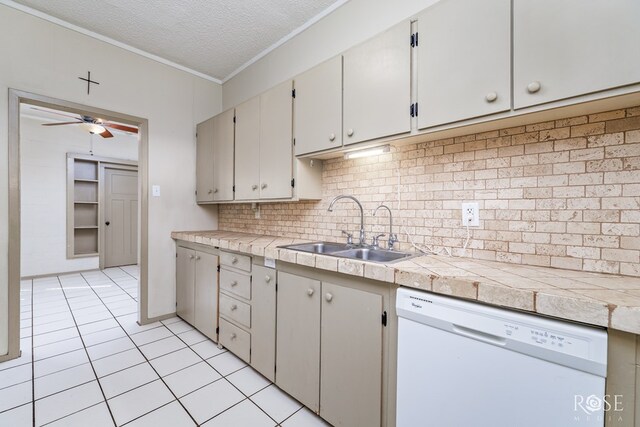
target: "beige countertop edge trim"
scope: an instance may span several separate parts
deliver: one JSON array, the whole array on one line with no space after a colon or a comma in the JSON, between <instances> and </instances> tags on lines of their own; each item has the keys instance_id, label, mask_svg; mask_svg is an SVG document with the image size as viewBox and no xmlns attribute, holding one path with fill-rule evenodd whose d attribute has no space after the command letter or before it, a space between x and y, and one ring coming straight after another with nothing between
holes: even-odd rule
<instances>
[{"instance_id":1,"label":"beige countertop edge trim","mask_svg":"<svg viewBox=\"0 0 640 427\"><path fill-rule=\"evenodd\" d=\"M204 231L200 232L171 232L171 239L201 244L253 255L272 257L279 261L357 276L454 297L478 301L493 305L520 310L593 325L615 329L640 335L640 306L620 306L580 295L555 294L550 289L526 289L512 288L499 283L491 283L489 277L485 283L481 278L450 277L438 275L417 264L410 266L399 266L392 264L381 264L298 252L275 247L294 241L301 242L303 240L223 231L217 232ZM266 246L258 245L254 247L251 243L259 239L264 243L271 239Z\"/></svg>"}]
</instances>

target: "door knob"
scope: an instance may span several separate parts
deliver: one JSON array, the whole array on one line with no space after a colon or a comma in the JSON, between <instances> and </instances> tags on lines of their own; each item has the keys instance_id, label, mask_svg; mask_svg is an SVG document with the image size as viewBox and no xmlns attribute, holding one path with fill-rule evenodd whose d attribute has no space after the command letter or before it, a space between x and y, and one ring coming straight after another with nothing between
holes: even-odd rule
<instances>
[{"instance_id":1,"label":"door knob","mask_svg":"<svg viewBox=\"0 0 640 427\"><path fill-rule=\"evenodd\" d=\"M107 226L111 225L110 224L110 221L106 221L105 224Z\"/></svg>"},{"instance_id":2,"label":"door knob","mask_svg":"<svg viewBox=\"0 0 640 427\"><path fill-rule=\"evenodd\" d=\"M354 131L353 129L352 129L348 129L347 134L347 136L351 137L352 135L353 137Z\"/></svg>"},{"instance_id":3,"label":"door knob","mask_svg":"<svg viewBox=\"0 0 640 427\"><path fill-rule=\"evenodd\" d=\"M332 132L329 136L329 140L332 141L334 141L336 137L337 136L333 133Z\"/></svg>"},{"instance_id":4,"label":"door knob","mask_svg":"<svg viewBox=\"0 0 640 427\"><path fill-rule=\"evenodd\" d=\"M485 98L487 102L494 102L498 97L497 93L495 92L491 92L487 94Z\"/></svg>"},{"instance_id":5,"label":"door knob","mask_svg":"<svg viewBox=\"0 0 640 427\"><path fill-rule=\"evenodd\" d=\"M271 281L271 277L268 275L266 275L265 278L265 282L268 283Z\"/></svg>"},{"instance_id":6,"label":"door knob","mask_svg":"<svg viewBox=\"0 0 640 427\"><path fill-rule=\"evenodd\" d=\"M331 302L333 298L333 295L331 293L327 293L325 296L325 298L327 302Z\"/></svg>"},{"instance_id":7,"label":"door knob","mask_svg":"<svg viewBox=\"0 0 640 427\"><path fill-rule=\"evenodd\" d=\"M538 81L533 81L527 85L527 89L529 93L534 93L538 92L541 88L541 83Z\"/></svg>"},{"instance_id":8,"label":"door knob","mask_svg":"<svg viewBox=\"0 0 640 427\"><path fill-rule=\"evenodd\" d=\"M308 296L312 296L314 293L314 289L310 288L307 291Z\"/></svg>"}]
</instances>

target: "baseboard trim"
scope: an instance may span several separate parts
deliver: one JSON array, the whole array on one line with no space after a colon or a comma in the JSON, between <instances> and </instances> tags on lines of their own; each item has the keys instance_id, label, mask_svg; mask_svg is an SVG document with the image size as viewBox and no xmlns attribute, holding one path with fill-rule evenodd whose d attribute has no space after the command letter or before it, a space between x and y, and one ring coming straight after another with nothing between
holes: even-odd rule
<instances>
[{"instance_id":1,"label":"baseboard trim","mask_svg":"<svg viewBox=\"0 0 640 427\"><path fill-rule=\"evenodd\" d=\"M83 273L87 272L100 271L100 269L96 268L92 269L76 270L66 272L50 273L37 275L21 277L21 280L31 280L48 277L55 276Z\"/></svg>"}]
</instances>

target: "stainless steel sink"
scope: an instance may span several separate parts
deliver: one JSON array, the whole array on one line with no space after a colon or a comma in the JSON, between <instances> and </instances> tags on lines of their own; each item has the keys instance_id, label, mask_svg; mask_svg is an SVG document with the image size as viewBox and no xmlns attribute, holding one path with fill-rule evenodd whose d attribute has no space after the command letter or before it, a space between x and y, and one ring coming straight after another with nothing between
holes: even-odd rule
<instances>
[{"instance_id":1,"label":"stainless steel sink","mask_svg":"<svg viewBox=\"0 0 640 427\"><path fill-rule=\"evenodd\" d=\"M338 256L346 258L355 259L373 262L389 263L409 258L415 255L415 254L405 252L393 251L381 249L365 248L356 248L348 250L342 251L334 254L334 256Z\"/></svg>"},{"instance_id":2,"label":"stainless steel sink","mask_svg":"<svg viewBox=\"0 0 640 427\"><path fill-rule=\"evenodd\" d=\"M339 251L343 251L351 248L354 245L342 244L344 243L324 242L316 242L314 243L296 244L283 246L279 246L282 248L304 252L319 254L332 254Z\"/></svg>"},{"instance_id":3,"label":"stainless steel sink","mask_svg":"<svg viewBox=\"0 0 640 427\"><path fill-rule=\"evenodd\" d=\"M408 259L417 255L416 253L412 253L365 247L356 247L348 244L329 242L315 242L313 243L297 244L280 246L280 248L310 253L321 254L344 258L383 263L390 263Z\"/></svg>"}]
</instances>

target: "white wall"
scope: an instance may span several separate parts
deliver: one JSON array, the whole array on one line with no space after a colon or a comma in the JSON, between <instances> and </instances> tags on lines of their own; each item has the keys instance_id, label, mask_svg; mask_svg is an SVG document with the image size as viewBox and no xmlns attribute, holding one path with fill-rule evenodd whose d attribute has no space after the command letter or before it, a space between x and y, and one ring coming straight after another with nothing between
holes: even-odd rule
<instances>
[{"instance_id":1,"label":"white wall","mask_svg":"<svg viewBox=\"0 0 640 427\"><path fill-rule=\"evenodd\" d=\"M175 248L169 232L181 229L217 229L217 208L200 208L195 203L195 124L221 111L221 87L211 82L18 11L0 4L0 53L0 118L8 117L8 89L13 88L149 119L149 184L161 185L162 197L149 199L149 317L175 312ZM8 191L7 158L8 128L6 119L1 119L0 125L0 154L0 218L5 219L0 222L0 355L7 353L7 319ZM86 75L89 70L93 79L101 83L93 87L90 96L86 92L86 87L77 77Z\"/></svg>"},{"instance_id":2,"label":"white wall","mask_svg":"<svg viewBox=\"0 0 640 427\"><path fill-rule=\"evenodd\" d=\"M438 0L351 0L330 14L224 83L223 88L223 110L232 107L274 86L279 83L300 73L380 33L405 19L409 19Z\"/></svg>"},{"instance_id":3,"label":"white wall","mask_svg":"<svg viewBox=\"0 0 640 427\"><path fill-rule=\"evenodd\" d=\"M66 221L67 217L67 172L66 157L67 153L90 154L90 140L93 136L93 155L128 160L138 160L137 136L113 131L114 138L105 139L97 135L91 135L76 126L61 126L45 127L41 125L46 121L22 115L20 123L21 191L21 272L22 277L95 269L100 265L98 257L90 257L67 259L66 249L67 241Z\"/></svg>"}]
</instances>

